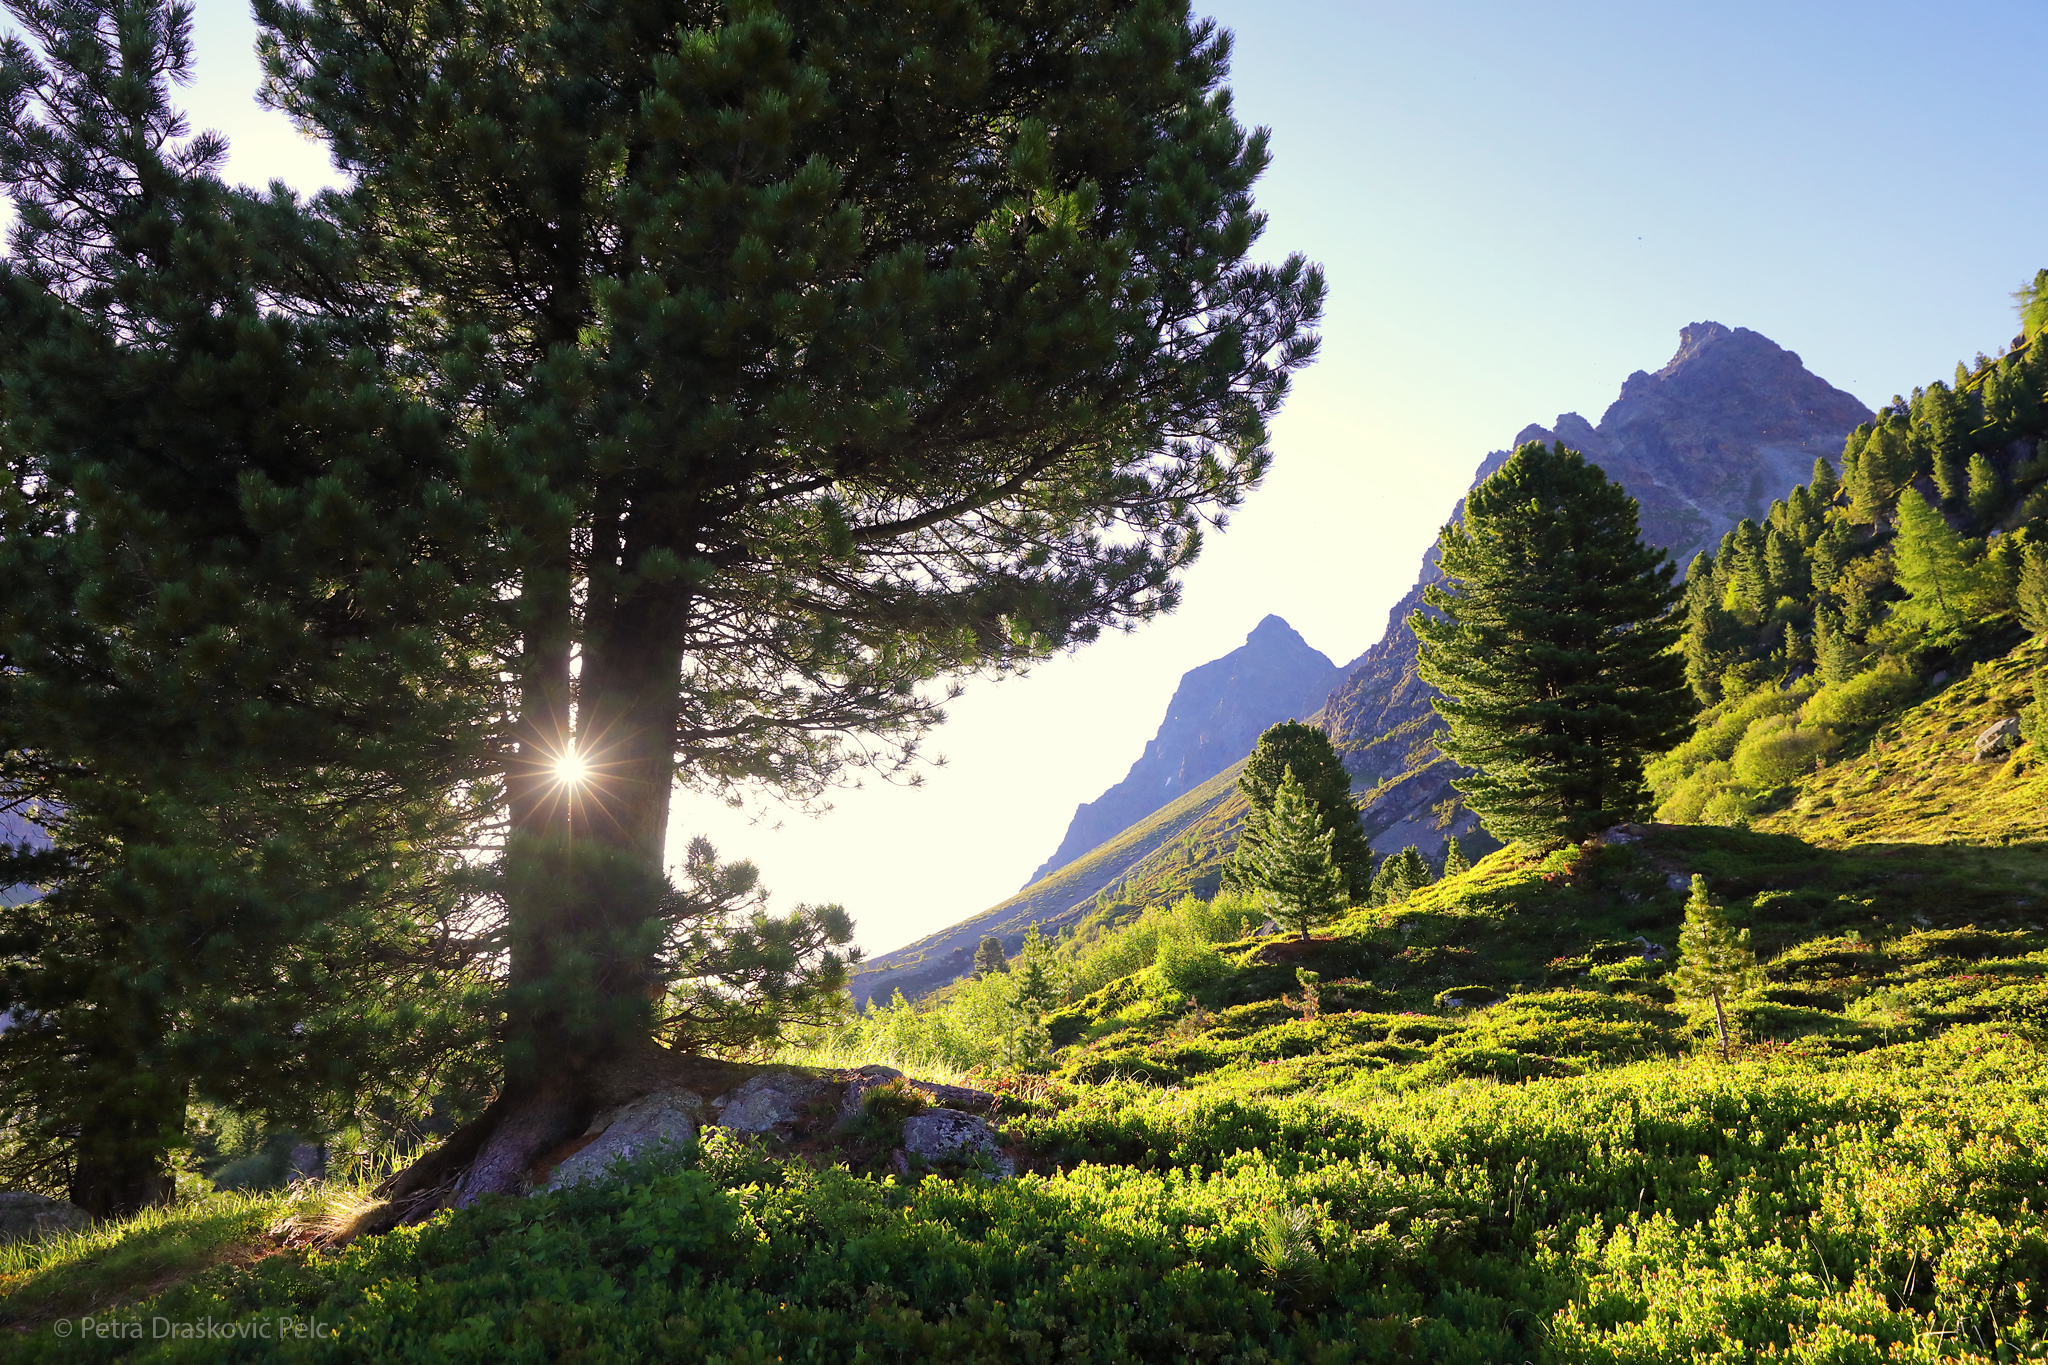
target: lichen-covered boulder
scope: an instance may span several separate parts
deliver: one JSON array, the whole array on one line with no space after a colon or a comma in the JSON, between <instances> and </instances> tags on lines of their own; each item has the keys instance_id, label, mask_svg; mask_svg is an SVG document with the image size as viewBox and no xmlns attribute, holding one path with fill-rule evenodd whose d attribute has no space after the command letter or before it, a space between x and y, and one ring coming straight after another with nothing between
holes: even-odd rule
<instances>
[{"instance_id":1,"label":"lichen-covered boulder","mask_svg":"<svg viewBox=\"0 0 2048 1365\"><path fill-rule=\"evenodd\" d=\"M1001 1153L995 1133L986 1121L976 1116L951 1110L939 1109L912 1116L904 1121L903 1151L930 1164L981 1162L992 1168L991 1178L1009 1178L1015 1175L1015 1162Z\"/></svg>"},{"instance_id":2,"label":"lichen-covered boulder","mask_svg":"<svg viewBox=\"0 0 2048 1365\"><path fill-rule=\"evenodd\" d=\"M1977 761L1986 761L2017 747L2022 741L2022 731L2018 717L2006 717L1996 722L1978 735L1974 745L1974 756Z\"/></svg>"},{"instance_id":3,"label":"lichen-covered boulder","mask_svg":"<svg viewBox=\"0 0 2048 1365\"><path fill-rule=\"evenodd\" d=\"M91 1217L83 1210L68 1202L25 1191L0 1191L0 1243L37 1240L54 1234L81 1229L91 1225Z\"/></svg>"},{"instance_id":4,"label":"lichen-covered boulder","mask_svg":"<svg viewBox=\"0 0 2048 1365\"><path fill-rule=\"evenodd\" d=\"M793 1129L802 1123L806 1110L834 1089L832 1081L794 1071L776 1071L757 1076L735 1090L712 1101L713 1124L737 1133L760 1133Z\"/></svg>"},{"instance_id":5,"label":"lichen-covered boulder","mask_svg":"<svg viewBox=\"0 0 2048 1365\"><path fill-rule=\"evenodd\" d=\"M600 1182L615 1163L644 1157L663 1147L682 1149L694 1137L696 1118L702 1107L701 1098L687 1091L656 1091L594 1119L585 1136L595 1135L594 1139L570 1155L556 1167L545 1189L556 1190L579 1184Z\"/></svg>"},{"instance_id":6,"label":"lichen-covered boulder","mask_svg":"<svg viewBox=\"0 0 2048 1365\"><path fill-rule=\"evenodd\" d=\"M863 1102L868 1092L892 1080L903 1078L903 1072L887 1066L872 1064L857 1069L847 1074L838 1113L838 1124L843 1127L853 1124L861 1119Z\"/></svg>"}]
</instances>

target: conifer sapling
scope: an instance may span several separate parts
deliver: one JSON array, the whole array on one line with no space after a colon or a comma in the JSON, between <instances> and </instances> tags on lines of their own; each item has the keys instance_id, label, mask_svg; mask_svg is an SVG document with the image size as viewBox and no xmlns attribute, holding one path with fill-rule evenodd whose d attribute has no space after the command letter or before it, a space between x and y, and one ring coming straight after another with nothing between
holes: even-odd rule
<instances>
[{"instance_id":1,"label":"conifer sapling","mask_svg":"<svg viewBox=\"0 0 2048 1365\"><path fill-rule=\"evenodd\" d=\"M1680 1000L1712 1003L1720 1052L1724 1061L1730 1058L1731 1037L1723 1002L1746 987L1756 966L1747 930L1737 930L1729 923L1722 908L1709 896L1705 878L1695 873L1679 941L1679 960L1673 983Z\"/></svg>"}]
</instances>

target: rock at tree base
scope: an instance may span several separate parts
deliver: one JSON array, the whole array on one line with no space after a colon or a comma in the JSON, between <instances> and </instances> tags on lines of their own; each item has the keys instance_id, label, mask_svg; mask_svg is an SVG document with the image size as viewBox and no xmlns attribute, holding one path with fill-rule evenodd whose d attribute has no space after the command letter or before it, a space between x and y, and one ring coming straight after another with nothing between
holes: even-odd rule
<instances>
[{"instance_id":1,"label":"rock at tree base","mask_svg":"<svg viewBox=\"0 0 2048 1365\"><path fill-rule=\"evenodd\" d=\"M18 1241L31 1241L55 1234L87 1228L93 1220L85 1211L68 1202L25 1191L0 1191L0 1244Z\"/></svg>"},{"instance_id":2,"label":"rock at tree base","mask_svg":"<svg viewBox=\"0 0 2048 1365\"><path fill-rule=\"evenodd\" d=\"M551 1191L602 1180L614 1162L635 1160L665 1145L679 1150L688 1145L695 1133L694 1114L702 1109L702 1100L687 1091L657 1091L594 1119L587 1133L596 1133L595 1139L566 1157L556 1168L545 1189Z\"/></svg>"},{"instance_id":3,"label":"rock at tree base","mask_svg":"<svg viewBox=\"0 0 2048 1365\"><path fill-rule=\"evenodd\" d=\"M994 1167L989 1178L1009 1178L1015 1175L1015 1162L1001 1153L994 1132L984 1120L974 1116L948 1110L935 1110L905 1119L903 1146L906 1152L931 1164L985 1160Z\"/></svg>"},{"instance_id":4,"label":"rock at tree base","mask_svg":"<svg viewBox=\"0 0 2048 1365\"><path fill-rule=\"evenodd\" d=\"M852 1072L846 1081L838 1114L838 1122L842 1128L860 1120L863 1101L869 1091L892 1080L902 1078L904 1073L891 1067L880 1065L867 1065Z\"/></svg>"},{"instance_id":5,"label":"rock at tree base","mask_svg":"<svg viewBox=\"0 0 2048 1365\"><path fill-rule=\"evenodd\" d=\"M712 1107L717 1115L712 1124L740 1133L763 1133L785 1126L792 1129L802 1123L805 1109L830 1091L832 1083L817 1077L789 1071L761 1074L733 1091L712 1101Z\"/></svg>"},{"instance_id":6,"label":"rock at tree base","mask_svg":"<svg viewBox=\"0 0 2048 1365\"><path fill-rule=\"evenodd\" d=\"M1988 760L2017 747L2022 739L2021 725L2016 717L2007 717L1998 721L1978 735L1974 745L1974 758L1980 762Z\"/></svg>"}]
</instances>

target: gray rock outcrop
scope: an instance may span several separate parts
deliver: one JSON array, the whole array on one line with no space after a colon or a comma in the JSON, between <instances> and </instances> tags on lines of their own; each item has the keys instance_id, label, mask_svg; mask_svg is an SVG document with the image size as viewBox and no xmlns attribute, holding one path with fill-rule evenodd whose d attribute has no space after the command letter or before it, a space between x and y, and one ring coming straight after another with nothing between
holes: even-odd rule
<instances>
[{"instance_id":1,"label":"gray rock outcrop","mask_svg":"<svg viewBox=\"0 0 2048 1365\"><path fill-rule=\"evenodd\" d=\"M757 1076L737 1089L712 1101L713 1125L741 1133L767 1133L781 1128L792 1129L801 1123L807 1108L829 1094L833 1088L832 1083L821 1078L793 1071L777 1071Z\"/></svg>"},{"instance_id":2,"label":"gray rock outcrop","mask_svg":"<svg viewBox=\"0 0 2048 1365\"><path fill-rule=\"evenodd\" d=\"M545 1189L556 1190L579 1184L600 1182L616 1163L645 1157L664 1147L681 1150L694 1138L696 1119L703 1106L700 1098L687 1091L656 1091L594 1118L585 1135L595 1138L563 1160L554 1171Z\"/></svg>"},{"instance_id":3,"label":"gray rock outcrop","mask_svg":"<svg viewBox=\"0 0 2048 1365\"><path fill-rule=\"evenodd\" d=\"M90 1226L92 1219L85 1211L68 1202L25 1191L0 1191L0 1243L38 1240L56 1234L78 1230Z\"/></svg>"},{"instance_id":4,"label":"gray rock outcrop","mask_svg":"<svg viewBox=\"0 0 2048 1365\"><path fill-rule=\"evenodd\" d=\"M1974 743L1973 752L1975 760L1980 762L1987 761L2018 747L2024 738L2018 718L2009 716L2001 719L1980 733Z\"/></svg>"},{"instance_id":5,"label":"gray rock outcrop","mask_svg":"<svg viewBox=\"0 0 2048 1365\"><path fill-rule=\"evenodd\" d=\"M995 1133L986 1121L975 1116L951 1110L939 1109L912 1116L904 1122L903 1151L933 1165L974 1161L987 1162L996 1178L1009 1178L1015 1176L1015 1162L1001 1152Z\"/></svg>"}]
</instances>

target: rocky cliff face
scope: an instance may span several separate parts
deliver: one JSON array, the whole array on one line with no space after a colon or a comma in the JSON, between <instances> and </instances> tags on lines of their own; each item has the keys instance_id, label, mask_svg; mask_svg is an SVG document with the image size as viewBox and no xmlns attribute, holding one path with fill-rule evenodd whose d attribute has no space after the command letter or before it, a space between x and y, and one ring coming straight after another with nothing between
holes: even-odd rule
<instances>
[{"instance_id":1,"label":"rocky cliff face","mask_svg":"<svg viewBox=\"0 0 2048 1365\"><path fill-rule=\"evenodd\" d=\"M1807 371L1798 356L1753 331L1704 321L1682 329L1678 351L1662 370L1631 374L1596 428L1576 413L1561 414L1552 427L1528 426L1511 443L1560 441L1586 455L1638 500L1645 538L1671 551L1682 569L1745 517L1762 518L1772 501L1808 479L1815 457L1837 458L1849 431L1872 415L1858 400ZM1441 581L1433 548L1424 561L1418 582L1393 610L1386 635L1350 666L1321 716L1355 778L1375 788L1364 800L1366 827L1377 851L1390 852L1412 842L1433 855L1453 833L1463 840L1478 829L1448 784L1452 772L1430 742L1438 723L1429 706L1432 691L1415 676L1415 641L1404 621L1421 604L1423 585ZM1489 454L1475 476L1474 485L1504 464L1512 449Z\"/></svg>"},{"instance_id":2,"label":"rocky cliff face","mask_svg":"<svg viewBox=\"0 0 2048 1365\"><path fill-rule=\"evenodd\" d=\"M1268 615L1254 628L1241 648L1184 674L1158 730L1126 777L1094 801L1080 804L1057 850L1028 879L1028 887L1244 758L1265 729L1280 721L1305 718L1318 711L1342 675L1334 663L1306 643L1279 615Z\"/></svg>"}]
</instances>

